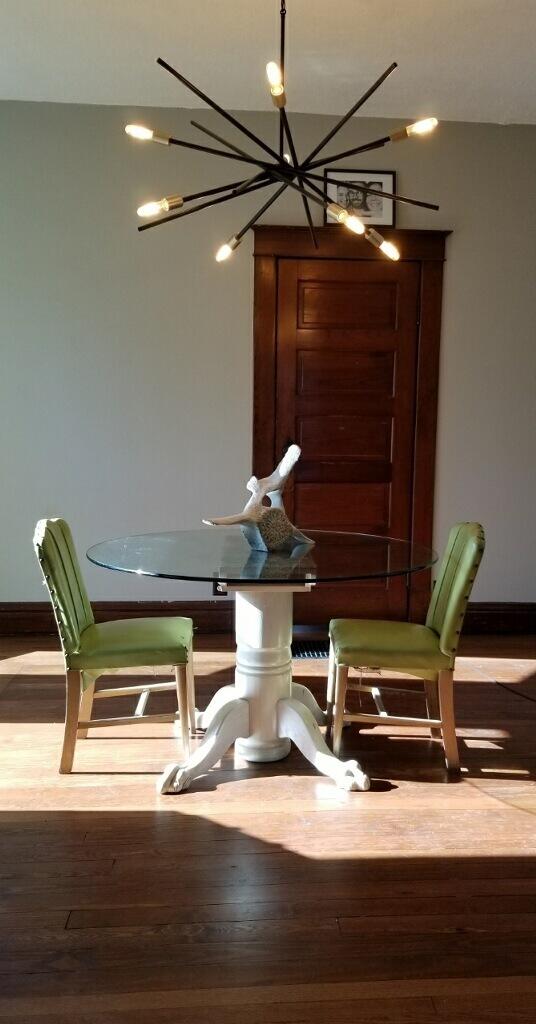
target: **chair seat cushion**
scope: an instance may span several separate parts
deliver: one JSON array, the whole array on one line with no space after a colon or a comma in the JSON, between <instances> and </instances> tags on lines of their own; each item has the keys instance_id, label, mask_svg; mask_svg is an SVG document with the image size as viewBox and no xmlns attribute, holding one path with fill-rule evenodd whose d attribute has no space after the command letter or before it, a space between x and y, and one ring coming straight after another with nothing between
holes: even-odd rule
<instances>
[{"instance_id":1,"label":"chair seat cushion","mask_svg":"<svg viewBox=\"0 0 536 1024\"><path fill-rule=\"evenodd\" d=\"M349 666L377 667L399 669L447 669L451 667L450 658L441 652L439 645L439 637L433 630L423 625L404 622L377 620L333 619L330 624L330 635L338 663Z\"/></svg>"},{"instance_id":2,"label":"chair seat cushion","mask_svg":"<svg viewBox=\"0 0 536 1024\"><path fill-rule=\"evenodd\" d=\"M136 618L98 623L88 626L81 634L79 650L68 657L68 667L82 670L122 668L144 666L182 664L186 663L193 634L193 624L191 618L171 617Z\"/></svg>"}]
</instances>

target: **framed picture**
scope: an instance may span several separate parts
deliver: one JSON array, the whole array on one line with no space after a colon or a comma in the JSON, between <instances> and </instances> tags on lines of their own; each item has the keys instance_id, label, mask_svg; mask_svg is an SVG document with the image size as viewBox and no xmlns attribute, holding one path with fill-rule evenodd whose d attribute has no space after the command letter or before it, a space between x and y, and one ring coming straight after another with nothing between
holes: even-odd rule
<instances>
[{"instance_id":1,"label":"framed picture","mask_svg":"<svg viewBox=\"0 0 536 1024\"><path fill-rule=\"evenodd\" d=\"M324 172L324 189L330 200L349 209L364 222L373 225L395 226L395 204L393 200L365 191L364 188L396 193L396 175L395 171L353 170L337 168L326 168ZM332 219L324 213L324 223L333 223Z\"/></svg>"}]
</instances>

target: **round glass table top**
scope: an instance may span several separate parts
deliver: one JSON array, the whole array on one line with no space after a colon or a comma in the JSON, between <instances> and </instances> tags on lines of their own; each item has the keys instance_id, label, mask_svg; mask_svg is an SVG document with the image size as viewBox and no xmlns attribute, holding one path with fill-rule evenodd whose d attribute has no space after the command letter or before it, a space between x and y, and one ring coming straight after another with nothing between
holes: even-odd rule
<instances>
[{"instance_id":1,"label":"round glass table top","mask_svg":"<svg viewBox=\"0 0 536 1024\"><path fill-rule=\"evenodd\" d=\"M118 571L172 579L240 584L261 584L354 581L403 575L428 568L436 562L438 556L432 549L398 539L366 534L323 531L308 531L308 536L314 544L295 543L291 550L283 552L252 550L238 527L207 527L202 529L138 535L109 540L92 546L87 553L88 559L95 564Z\"/></svg>"}]
</instances>

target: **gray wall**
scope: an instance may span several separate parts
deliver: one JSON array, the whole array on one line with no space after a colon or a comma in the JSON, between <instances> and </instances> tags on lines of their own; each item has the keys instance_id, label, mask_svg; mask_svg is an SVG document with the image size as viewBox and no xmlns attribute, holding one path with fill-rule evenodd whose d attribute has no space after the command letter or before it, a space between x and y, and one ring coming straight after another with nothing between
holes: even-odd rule
<instances>
[{"instance_id":1,"label":"gray wall","mask_svg":"<svg viewBox=\"0 0 536 1024\"><path fill-rule=\"evenodd\" d=\"M132 142L123 135L123 123L136 118L194 139L188 113L69 105L0 103L1 259L1 551L0 600L38 600L44 598L31 546L32 529L38 517L61 514L70 519L81 553L94 541L119 534L198 526L202 515L234 511L251 468L252 336L252 266L250 237L228 263L218 267L212 254L246 219L260 199L253 196L138 236L134 210L143 200L173 191L193 191L242 176L236 164ZM450 524L459 519L481 519L488 533L488 550L474 596L480 600L534 600L534 448L536 367L535 206L536 127L445 124L433 138L398 145L349 163L354 167L397 169L401 192L441 202L440 214L400 207L398 226L452 228L447 250L442 347L436 502L436 545L443 545ZM206 597L208 588L129 578L85 565L93 599ZM340 149L386 133L393 123L360 118L340 133ZM293 118L299 149L310 148L332 120L302 114ZM302 223L300 200L289 193L266 217L266 223ZM268 139L276 137L274 115L241 115ZM216 126L216 117L207 112L203 122Z\"/></svg>"}]
</instances>

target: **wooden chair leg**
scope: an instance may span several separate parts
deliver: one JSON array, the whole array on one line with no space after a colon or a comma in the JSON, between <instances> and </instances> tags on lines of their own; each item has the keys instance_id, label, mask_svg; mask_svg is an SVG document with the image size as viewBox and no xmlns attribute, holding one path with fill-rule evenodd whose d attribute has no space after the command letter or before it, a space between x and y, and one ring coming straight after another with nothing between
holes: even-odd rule
<instances>
[{"instance_id":1,"label":"wooden chair leg","mask_svg":"<svg viewBox=\"0 0 536 1024\"><path fill-rule=\"evenodd\" d=\"M424 683L428 717L438 719L441 717L438 688L438 682L427 680ZM442 737L441 728L430 728L432 738L438 739Z\"/></svg>"},{"instance_id":2,"label":"wooden chair leg","mask_svg":"<svg viewBox=\"0 0 536 1024\"><path fill-rule=\"evenodd\" d=\"M348 667L340 664L336 666L336 676L333 731L333 753L339 757L341 743L348 676Z\"/></svg>"},{"instance_id":3,"label":"wooden chair leg","mask_svg":"<svg viewBox=\"0 0 536 1024\"><path fill-rule=\"evenodd\" d=\"M176 682L179 712L180 717L181 733L183 748L185 759L189 758L190 754L189 715L188 706L188 685L186 665L174 665Z\"/></svg>"},{"instance_id":4,"label":"wooden chair leg","mask_svg":"<svg viewBox=\"0 0 536 1024\"><path fill-rule=\"evenodd\" d=\"M80 673L81 679L82 694L80 699L79 712L79 720L88 722L91 718L95 687L95 682L94 678L84 689L84 672ZM88 728L77 729L77 739L86 739L88 734Z\"/></svg>"},{"instance_id":5,"label":"wooden chair leg","mask_svg":"<svg viewBox=\"0 0 536 1024\"><path fill-rule=\"evenodd\" d=\"M336 671L335 655L332 642L330 640L327 685L327 704L326 713L327 717L326 728L326 741L330 738L333 726L333 711L335 695Z\"/></svg>"},{"instance_id":6,"label":"wooden chair leg","mask_svg":"<svg viewBox=\"0 0 536 1024\"><path fill-rule=\"evenodd\" d=\"M441 728L447 768L453 771L459 769L459 757L455 726L453 690L453 670L443 670L439 672L438 686L440 713L442 724Z\"/></svg>"},{"instance_id":7,"label":"wooden chair leg","mask_svg":"<svg viewBox=\"0 0 536 1024\"><path fill-rule=\"evenodd\" d=\"M191 645L188 652L188 660L186 668L187 674L188 704L189 713L190 735L195 737L196 733L195 682L195 677L193 659L193 648Z\"/></svg>"},{"instance_id":8,"label":"wooden chair leg","mask_svg":"<svg viewBox=\"0 0 536 1024\"><path fill-rule=\"evenodd\" d=\"M64 737L59 772L63 774L71 773L74 756L77 734L81 693L81 673L75 670L67 670L66 675L66 707Z\"/></svg>"}]
</instances>

